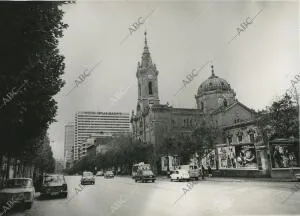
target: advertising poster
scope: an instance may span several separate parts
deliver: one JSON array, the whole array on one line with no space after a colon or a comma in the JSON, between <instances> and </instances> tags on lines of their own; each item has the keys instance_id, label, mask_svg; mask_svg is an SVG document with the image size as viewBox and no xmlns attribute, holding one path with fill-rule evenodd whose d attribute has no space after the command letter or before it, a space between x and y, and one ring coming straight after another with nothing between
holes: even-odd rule
<instances>
[{"instance_id":1,"label":"advertising poster","mask_svg":"<svg viewBox=\"0 0 300 216\"><path fill-rule=\"evenodd\" d=\"M214 149L213 151L212 151L203 158L202 157L201 163L205 168L206 170L209 166L213 169L216 169L216 157Z\"/></svg>"},{"instance_id":2,"label":"advertising poster","mask_svg":"<svg viewBox=\"0 0 300 216\"><path fill-rule=\"evenodd\" d=\"M238 168L257 168L257 162L255 146L252 144L248 145L235 146L236 157L237 167Z\"/></svg>"},{"instance_id":3,"label":"advertising poster","mask_svg":"<svg viewBox=\"0 0 300 216\"><path fill-rule=\"evenodd\" d=\"M161 165L162 171L167 171L168 167L168 157L167 156L163 156L162 158L161 156Z\"/></svg>"},{"instance_id":4,"label":"advertising poster","mask_svg":"<svg viewBox=\"0 0 300 216\"><path fill-rule=\"evenodd\" d=\"M271 147L272 167L273 168L282 168L299 167L298 158L298 154L297 145L289 144L272 144Z\"/></svg>"},{"instance_id":5,"label":"advertising poster","mask_svg":"<svg viewBox=\"0 0 300 216\"><path fill-rule=\"evenodd\" d=\"M227 168L236 168L236 161L235 146L227 146L225 147L220 147L216 150L218 150L219 163L219 167L220 169Z\"/></svg>"}]
</instances>

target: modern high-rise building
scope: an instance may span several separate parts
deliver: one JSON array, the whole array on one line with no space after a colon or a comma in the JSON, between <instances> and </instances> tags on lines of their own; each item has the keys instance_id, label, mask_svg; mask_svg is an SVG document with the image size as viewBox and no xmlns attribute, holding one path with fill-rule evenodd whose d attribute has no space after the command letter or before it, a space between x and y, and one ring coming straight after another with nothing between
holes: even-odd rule
<instances>
[{"instance_id":1,"label":"modern high-rise building","mask_svg":"<svg viewBox=\"0 0 300 216\"><path fill-rule=\"evenodd\" d=\"M72 147L74 146L75 132L75 127L74 123L67 123L69 124L65 125L65 135L64 150L64 154L65 168L69 168L71 166L73 159Z\"/></svg>"},{"instance_id":2,"label":"modern high-rise building","mask_svg":"<svg viewBox=\"0 0 300 216\"><path fill-rule=\"evenodd\" d=\"M74 155L74 160L79 160L81 155L86 155L86 150L85 148L81 148L81 144L88 138L92 135L104 133L110 133L113 135L118 135L128 133L130 132L130 113L112 112L101 112L85 111L75 113L75 132ZM81 149L83 149L84 152L81 152Z\"/></svg>"}]
</instances>

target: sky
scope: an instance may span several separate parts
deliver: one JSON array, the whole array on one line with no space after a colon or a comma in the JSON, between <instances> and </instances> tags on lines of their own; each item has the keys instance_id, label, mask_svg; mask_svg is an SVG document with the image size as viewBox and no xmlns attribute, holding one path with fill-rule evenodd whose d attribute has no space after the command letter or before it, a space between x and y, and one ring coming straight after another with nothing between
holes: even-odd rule
<instances>
[{"instance_id":1,"label":"sky","mask_svg":"<svg viewBox=\"0 0 300 216\"><path fill-rule=\"evenodd\" d=\"M64 126L69 122L74 122L74 116L76 111L91 111L130 112L136 110L137 100L137 81L136 77L137 63L141 60L144 44L144 32L147 31L148 44L152 59L159 72L158 79L159 97L162 104L168 103L175 107L196 108L195 95L200 84L211 75L210 65L214 64L214 71L216 75L226 80L236 92L238 100L247 106L256 110L265 108L284 93L291 84L291 79L300 72L299 67L299 3L295 1L284 2L232 1L134 1L113 2L87 1L79 1L75 4L62 6L65 12L64 20L69 26L59 44L60 53L65 56L65 73L62 77L67 83L55 97L58 103L58 109L55 123L50 126L49 132L54 158L63 158L64 134ZM200 68L205 65L196 78L178 93L179 89L183 87L183 81L192 70ZM85 76L84 80L76 86L75 80L79 80L80 75L86 74L87 70L92 70L89 76ZM132 32L133 24L143 22Z\"/></svg>"}]
</instances>

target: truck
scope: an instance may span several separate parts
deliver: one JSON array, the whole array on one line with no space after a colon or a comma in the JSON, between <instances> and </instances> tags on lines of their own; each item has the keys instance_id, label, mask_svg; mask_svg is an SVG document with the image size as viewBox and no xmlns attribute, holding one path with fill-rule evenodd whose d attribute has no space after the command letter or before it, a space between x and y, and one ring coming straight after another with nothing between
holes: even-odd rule
<instances>
[{"instance_id":1,"label":"truck","mask_svg":"<svg viewBox=\"0 0 300 216\"><path fill-rule=\"evenodd\" d=\"M138 170L150 170L151 172L151 168L150 164L146 164L143 162L139 162L141 163L134 164L132 167L132 178L134 179L137 174Z\"/></svg>"},{"instance_id":2,"label":"truck","mask_svg":"<svg viewBox=\"0 0 300 216\"><path fill-rule=\"evenodd\" d=\"M180 165L180 169L182 169L188 171L190 179L193 179L198 180L200 176L200 169L197 165L191 164L187 165Z\"/></svg>"}]
</instances>

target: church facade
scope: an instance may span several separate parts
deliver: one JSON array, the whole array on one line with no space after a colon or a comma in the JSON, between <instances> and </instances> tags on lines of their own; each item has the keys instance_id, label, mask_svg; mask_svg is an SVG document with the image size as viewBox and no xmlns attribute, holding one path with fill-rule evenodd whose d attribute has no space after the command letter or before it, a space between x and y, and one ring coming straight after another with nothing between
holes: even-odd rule
<instances>
[{"instance_id":1,"label":"church facade","mask_svg":"<svg viewBox=\"0 0 300 216\"><path fill-rule=\"evenodd\" d=\"M167 104L161 104L159 99L158 78L159 72L156 66L152 61L148 45L147 35L145 32L145 43L141 61L142 62L138 62L136 76L138 84L138 97L137 101L136 112L132 111L131 121L132 127L133 137L143 143L154 145L154 148L159 145L166 134L178 134L180 133L191 134L193 130L202 124L210 125L216 127L221 128L226 136L220 140L215 149L204 158L198 160L199 165L209 166L223 175L229 172L221 172L224 171L243 169L254 172L261 170L266 167L268 162L265 162L266 152L261 153L258 147L255 143L255 139L258 134L258 130L255 124L256 115L255 111L249 108L237 100L235 92L227 81L219 77L215 74L213 66L211 66L211 75L200 84L195 96L197 108L175 108ZM248 175L248 172L241 175Z\"/></svg>"}]
</instances>

